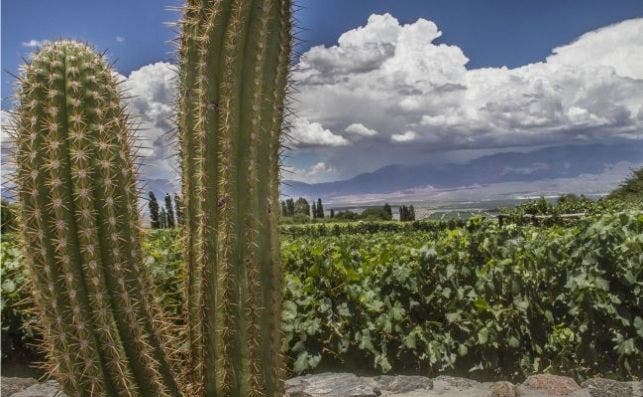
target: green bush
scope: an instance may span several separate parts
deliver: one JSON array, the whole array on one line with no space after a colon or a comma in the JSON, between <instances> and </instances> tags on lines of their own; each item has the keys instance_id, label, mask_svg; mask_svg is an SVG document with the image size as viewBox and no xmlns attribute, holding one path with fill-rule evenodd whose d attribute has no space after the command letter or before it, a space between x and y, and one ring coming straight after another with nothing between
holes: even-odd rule
<instances>
[{"instance_id":1,"label":"green bush","mask_svg":"<svg viewBox=\"0 0 643 397\"><path fill-rule=\"evenodd\" d=\"M373 366L381 371L423 368L434 371L449 369L460 372L475 370L518 376L548 369L580 376L598 373L640 376L642 369L643 324L640 311L643 283L643 214L631 213L584 220L572 228L553 227L545 228L511 225L501 228L494 222L472 218L466 228L439 231L437 235L422 232L384 233L321 238L301 237L284 243L283 255L287 269L286 282L285 331L296 371L310 369L325 359L343 360L353 355L370 358Z\"/></svg>"},{"instance_id":2,"label":"green bush","mask_svg":"<svg viewBox=\"0 0 643 397\"><path fill-rule=\"evenodd\" d=\"M643 321L640 310L643 292L643 212L635 211L581 219L573 227L536 227L511 224L501 227L494 221L472 218L463 228L447 222L411 222L400 228L398 223L351 223L353 234L337 225L288 226L288 236L282 244L282 255L286 269L284 319L285 344L296 372L358 362L361 370L433 373L444 370L461 374L471 370L485 378L492 375L518 377L547 370L583 377L596 374L608 374L622 378L642 376ZM33 333L28 305L19 304L28 294L20 256L10 235L2 240L2 324L3 358L25 348ZM159 296L167 313L181 322L183 299L179 286L183 278L181 252L176 230L149 231L144 246L147 265L151 267Z\"/></svg>"}]
</instances>

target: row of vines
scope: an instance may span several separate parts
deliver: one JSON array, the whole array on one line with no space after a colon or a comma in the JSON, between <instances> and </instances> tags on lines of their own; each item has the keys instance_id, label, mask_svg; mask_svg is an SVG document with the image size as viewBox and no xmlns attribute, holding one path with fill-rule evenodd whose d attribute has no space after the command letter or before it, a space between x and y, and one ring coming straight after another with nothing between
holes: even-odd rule
<instances>
[{"instance_id":1,"label":"row of vines","mask_svg":"<svg viewBox=\"0 0 643 397\"><path fill-rule=\"evenodd\" d=\"M464 226L445 224L427 230L409 225L402 230L381 231L356 229L353 233L324 233L305 231L286 233L281 250L285 265L284 348L289 352L291 368L296 372L342 367L369 368L374 372L401 372L430 374L444 371L488 378L498 376L520 378L530 373L550 370L579 377L600 374L626 378L643 375L643 214L639 210L580 219L573 227L513 225L499 226L496 221L472 217ZM29 350L28 343L38 335L33 331L23 263L11 235L2 235L2 359ZM146 263L152 270L164 309L179 321L183 303L180 285L183 279L179 244L175 231L151 231L145 240Z\"/></svg>"}]
</instances>

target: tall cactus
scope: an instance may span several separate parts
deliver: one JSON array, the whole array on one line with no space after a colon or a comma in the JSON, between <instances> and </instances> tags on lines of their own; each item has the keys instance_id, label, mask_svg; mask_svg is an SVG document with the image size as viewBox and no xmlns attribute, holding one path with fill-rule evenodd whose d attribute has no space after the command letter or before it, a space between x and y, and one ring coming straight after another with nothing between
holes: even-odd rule
<instances>
[{"instance_id":1,"label":"tall cactus","mask_svg":"<svg viewBox=\"0 0 643 397\"><path fill-rule=\"evenodd\" d=\"M180 396L161 338L157 310L153 303L147 274L142 267L134 168L130 154L131 138L117 83L109 65L87 45L71 41L60 41L46 46L36 54L21 76L15 120L17 185L24 228L25 252L34 286L34 297L40 312L52 372L70 396Z\"/></svg>"},{"instance_id":2,"label":"tall cactus","mask_svg":"<svg viewBox=\"0 0 643 397\"><path fill-rule=\"evenodd\" d=\"M277 225L279 213L278 191L279 151L291 43L290 0L188 0L184 12L180 42L180 79L179 124L185 217L184 232L185 256L188 270L187 289L188 318L192 374L201 396L277 396L282 392L283 365L280 350L280 331L282 272L279 256Z\"/></svg>"}]
</instances>

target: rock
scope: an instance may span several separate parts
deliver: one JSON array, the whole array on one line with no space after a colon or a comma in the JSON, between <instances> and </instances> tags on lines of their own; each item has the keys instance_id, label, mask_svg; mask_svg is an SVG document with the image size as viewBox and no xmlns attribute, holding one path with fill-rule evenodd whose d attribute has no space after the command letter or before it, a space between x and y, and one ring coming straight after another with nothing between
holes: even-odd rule
<instances>
[{"instance_id":1,"label":"rock","mask_svg":"<svg viewBox=\"0 0 643 397\"><path fill-rule=\"evenodd\" d=\"M643 397L643 381L633 381L631 382L627 382L631 387L632 393L632 397Z\"/></svg>"},{"instance_id":2,"label":"rock","mask_svg":"<svg viewBox=\"0 0 643 397\"><path fill-rule=\"evenodd\" d=\"M291 379L286 382L286 397L376 397L381 395L378 385L372 378L362 378L350 373L321 373L323 374L308 375Z\"/></svg>"},{"instance_id":3,"label":"rock","mask_svg":"<svg viewBox=\"0 0 643 397\"><path fill-rule=\"evenodd\" d=\"M481 385L479 382L465 378L455 377L442 375L434 378L434 388L439 382L442 387L446 386L450 388L458 388L463 389L477 387Z\"/></svg>"},{"instance_id":4,"label":"rock","mask_svg":"<svg viewBox=\"0 0 643 397\"><path fill-rule=\"evenodd\" d=\"M31 386L39 382L35 379L31 378L9 377L1 377L0 396L10 396Z\"/></svg>"},{"instance_id":5,"label":"rock","mask_svg":"<svg viewBox=\"0 0 643 397\"><path fill-rule=\"evenodd\" d=\"M494 382L490 387L491 395L493 397L518 397L518 392L516 386L509 382L506 381Z\"/></svg>"},{"instance_id":6,"label":"rock","mask_svg":"<svg viewBox=\"0 0 643 397\"><path fill-rule=\"evenodd\" d=\"M594 378L586 381L581 384L583 388L587 389L592 397L632 397L632 386L626 382L621 382L609 379L601 378Z\"/></svg>"},{"instance_id":7,"label":"rock","mask_svg":"<svg viewBox=\"0 0 643 397\"><path fill-rule=\"evenodd\" d=\"M547 374L542 374L540 375L533 375L528 377L522 385L526 388L529 389L542 392L554 396L564 396L571 395L582 388L571 378L562 376Z\"/></svg>"},{"instance_id":8,"label":"rock","mask_svg":"<svg viewBox=\"0 0 643 397\"><path fill-rule=\"evenodd\" d=\"M20 392L11 395L11 397L68 397L65 393L61 391L61 389L56 381L51 380L44 383L36 384L27 388Z\"/></svg>"},{"instance_id":9,"label":"rock","mask_svg":"<svg viewBox=\"0 0 643 397\"><path fill-rule=\"evenodd\" d=\"M378 385L378 390L394 393L405 393L410 391L422 389L427 390L431 390L433 387L433 381L429 378L421 376L395 376L384 375L373 378L373 379Z\"/></svg>"}]
</instances>

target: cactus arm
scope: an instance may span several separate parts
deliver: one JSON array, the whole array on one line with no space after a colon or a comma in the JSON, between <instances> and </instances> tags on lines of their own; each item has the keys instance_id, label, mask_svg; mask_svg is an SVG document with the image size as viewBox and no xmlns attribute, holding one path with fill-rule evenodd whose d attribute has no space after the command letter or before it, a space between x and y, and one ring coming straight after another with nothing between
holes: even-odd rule
<instances>
[{"instance_id":1,"label":"cactus arm","mask_svg":"<svg viewBox=\"0 0 643 397\"><path fill-rule=\"evenodd\" d=\"M19 177L19 186L24 218L33 218L36 223L26 229L37 231L40 254L32 246L26 245L27 257L49 255L33 262L32 273L38 272L41 263L46 263L44 276L34 275L37 300L54 299L45 304L55 310L41 312L45 325L54 325L46 335L51 342L56 372L69 395L148 396L181 396L172 375L156 332L150 332L152 307L146 298L149 291L141 288L144 277L140 274L136 218L131 216L136 206L133 190L134 179L127 138L129 134L120 103L120 96L109 66L86 45L63 40L44 47L34 58L31 68L43 75L27 74L23 82L24 87L39 86L37 91L22 88L18 113L32 113L34 124L20 119L17 140L18 175L30 175L36 170L36 183L42 178L37 200L30 200L31 181ZM31 103L40 110L34 112Z\"/></svg>"},{"instance_id":2,"label":"cactus arm","mask_svg":"<svg viewBox=\"0 0 643 397\"><path fill-rule=\"evenodd\" d=\"M278 0L239 0L199 1L189 1L184 12L181 55L181 77L179 122L185 207L190 213L185 232L188 276L189 328L193 371L202 380L200 394L207 396L233 396L278 395L282 379L280 351L281 276L275 206L278 180L278 161L284 94L290 46L290 24L282 19L290 17L290 2Z\"/></svg>"}]
</instances>

